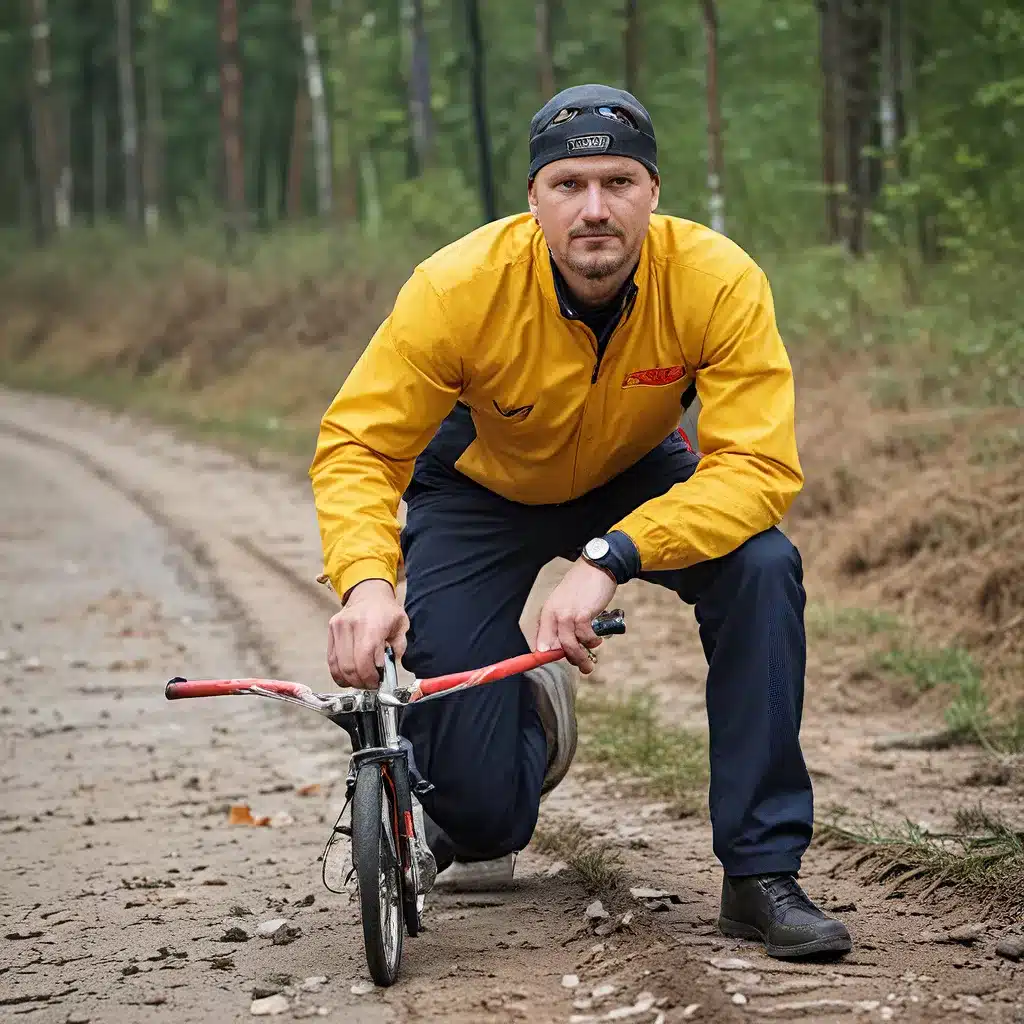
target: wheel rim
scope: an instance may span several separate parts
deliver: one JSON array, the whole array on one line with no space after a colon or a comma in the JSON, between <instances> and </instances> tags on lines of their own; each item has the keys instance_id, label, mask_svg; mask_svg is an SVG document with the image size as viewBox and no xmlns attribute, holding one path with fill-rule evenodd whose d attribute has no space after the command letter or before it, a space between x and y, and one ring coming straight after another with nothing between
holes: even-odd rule
<instances>
[{"instance_id":1,"label":"wheel rim","mask_svg":"<svg viewBox=\"0 0 1024 1024\"><path fill-rule=\"evenodd\" d=\"M380 854L379 859L379 895L381 936L386 957L389 965L395 965L398 957L399 935L401 924L401 901L398 883L398 858L396 845L394 841L389 801L386 796L381 802L382 809Z\"/></svg>"}]
</instances>

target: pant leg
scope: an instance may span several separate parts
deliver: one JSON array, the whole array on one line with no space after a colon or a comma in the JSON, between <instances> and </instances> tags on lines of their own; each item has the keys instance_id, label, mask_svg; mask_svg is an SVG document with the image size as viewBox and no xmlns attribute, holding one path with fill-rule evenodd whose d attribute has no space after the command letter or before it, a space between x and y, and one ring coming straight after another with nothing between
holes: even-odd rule
<instances>
[{"instance_id":1,"label":"pant leg","mask_svg":"<svg viewBox=\"0 0 1024 1024\"><path fill-rule=\"evenodd\" d=\"M540 567L553 556L543 551L545 510L513 504L446 469L421 464L407 498L407 524L402 536L407 579L406 609L411 622L404 665L420 677L473 668L529 651L518 623L522 610ZM400 730L411 741L419 771L436 788L422 798L425 812L447 837L452 849L436 851L443 864L454 852L464 859L496 857L526 847L535 827L547 757L546 740L530 687L521 675L409 707L403 712Z\"/></svg>"},{"instance_id":2,"label":"pant leg","mask_svg":"<svg viewBox=\"0 0 1024 1024\"><path fill-rule=\"evenodd\" d=\"M675 591L685 601L695 605L702 643L709 665L706 696L710 738L710 803L715 853L730 875L797 871L811 836L813 817L812 787L799 743L806 651L803 615L805 602L800 554L782 532L774 528L752 538L728 555L681 570L643 573L641 578ZM579 543L607 529L630 510L692 475L698 460L673 436L625 473L585 497L586 508L579 517L587 531Z\"/></svg>"}]
</instances>

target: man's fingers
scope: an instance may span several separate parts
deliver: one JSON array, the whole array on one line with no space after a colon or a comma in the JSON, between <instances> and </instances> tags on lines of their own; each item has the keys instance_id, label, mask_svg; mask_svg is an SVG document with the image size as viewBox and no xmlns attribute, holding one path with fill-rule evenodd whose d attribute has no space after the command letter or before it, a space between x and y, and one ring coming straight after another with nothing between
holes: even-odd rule
<instances>
[{"instance_id":1,"label":"man's fingers","mask_svg":"<svg viewBox=\"0 0 1024 1024\"><path fill-rule=\"evenodd\" d=\"M573 619L561 619L558 625L558 641L568 660L585 674L591 670L592 664L585 650L577 638L575 623Z\"/></svg>"},{"instance_id":2,"label":"man's fingers","mask_svg":"<svg viewBox=\"0 0 1024 1024\"><path fill-rule=\"evenodd\" d=\"M367 636L365 628L358 632L354 646L354 673L358 681L357 685L366 688L376 688L379 684L379 679L376 659L378 650L381 646L373 637Z\"/></svg>"},{"instance_id":3,"label":"man's fingers","mask_svg":"<svg viewBox=\"0 0 1024 1024\"><path fill-rule=\"evenodd\" d=\"M540 652L544 652L552 650L559 646L559 642L556 621L554 614L546 609L542 609L538 626L535 649Z\"/></svg>"},{"instance_id":4,"label":"man's fingers","mask_svg":"<svg viewBox=\"0 0 1024 1024\"><path fill-rule=\"evenodd\" d=\"M583 646L589 649L593 649L600 645L602 640L593 630L591 619L586 616L581 616L576 619L575 626L575 634L577 638Z\"/></svg>"},{"instance_id":5,"label":"man's fingers","mask_svg":"<svg viewBox=\"0 0 1024 1024\"><path fill-rule=\"evenodd\" d=\"M409 620L407 615L403 613L390 639L396 662L400 664L403 658L407 648L407 632L409 628Z\"/></svg>"},{"instance_id":6,"label":"man's fingers","mask_svg":"<svg viewBox=\"0 0 1024 1024\"><path fill-rule=\"evenodd\" d=\"M336 647L335 634L333 626L329 627L328 640L327 659L330 672L333 680L339 684L344 681L338 660Z\"/></svg>"}]
</instances>

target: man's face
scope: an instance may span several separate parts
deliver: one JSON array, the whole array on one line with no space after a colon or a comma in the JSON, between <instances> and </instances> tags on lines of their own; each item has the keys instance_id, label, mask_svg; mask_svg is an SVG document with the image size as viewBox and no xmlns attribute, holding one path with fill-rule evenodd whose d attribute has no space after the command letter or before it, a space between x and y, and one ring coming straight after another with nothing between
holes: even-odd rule
<instances>
[{"instance_id":1,"label":"man's face","mask_svg":"<svg viewBox=\"0 0 1024 1024\"><path fill-rule=\"evenodd\" d=\"M543 166L529 186L530 209L541 226L548 244L558 260L585 279L597 280L614 275L624 267L635 262L648 229L650 216L658 204L660 183L639 161L617 156L594 156L558 160Z\"/></svg>"}]
</instances>

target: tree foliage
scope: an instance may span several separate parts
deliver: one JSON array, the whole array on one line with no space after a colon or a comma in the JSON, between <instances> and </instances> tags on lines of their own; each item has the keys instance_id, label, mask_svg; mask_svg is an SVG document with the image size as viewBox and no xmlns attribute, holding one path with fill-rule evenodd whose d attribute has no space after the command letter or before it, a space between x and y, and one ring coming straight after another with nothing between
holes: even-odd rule
<instances>
[{"instance_id":1,"label":"tree foliage","mask_svg":"<svg viewBox=\"0 0 1024 1024\"><path fill-rule=\"evenodd\" d=\"M633 86L652 114L659 138L664 210L709 222L708 110L720 109L721 149L710 165L720 165L730 233L748 247L777 250L838 241L854 253L892 247L967 269L1014 262L1024 234L1024 14L1015 0L937 3L926 0L742 0L717 5L717 102L710 107L706 94L708 2L657 0L478 4L473 0L255 0L237 4L241 165L226 166L222 93L224 47L218 29L227 0L21 0L0 6L0 222L47 234L62 226L54 195L65 186L72 221L138 218L138 203L157 204L162 229L217 215L241 228L268 227L287 218L316 217L361 224L367 234L412 232L442 239L480 223L486 211L503 215L525 207L526 128L546 89L592 80ZM138 136L135 157L126 159L124 85L118 57L131 72ZM48 21L48 88L39 95L39 52L31 28L42 9ZM126 13L129 31L118 36L116 12ZM316 46L303 50L303 27Z\"/></svg>"}]
</instances>

